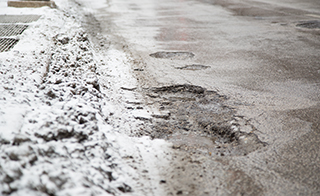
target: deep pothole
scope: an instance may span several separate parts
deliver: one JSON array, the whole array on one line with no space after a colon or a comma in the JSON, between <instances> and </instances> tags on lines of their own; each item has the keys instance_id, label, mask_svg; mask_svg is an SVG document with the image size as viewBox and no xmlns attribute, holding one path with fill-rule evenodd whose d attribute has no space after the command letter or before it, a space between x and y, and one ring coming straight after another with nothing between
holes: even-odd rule
<instances>
[{"instance_id":1,"label":"deep pothole","mask_svg":"<svg viewBox=\"0 0 320 196\"><path fill-rule=\"evenodd\" d=\"M152 99L156 106L161 110L170 112L170 117L166 118L154 118L152 122L152 133L149 135L153 138L159 138L166 139L174 143L174 148L190 151L199 151L222 156L229 155L245 155L258 149L266 145L253 133L242 132L235 119L236 113L234 109L227 106L223 103L227 100L227 97L219 95L217 92L208 90L199 86L185 84L183 85L177 85L158 87L149 89L149 93L152 93Z\"/></svg>"},{"instance_id":2,"label":"deep pothole","mask_svg":"<svg viewBox=\"0 0 320 196\"><path fill-rule=\"evenodd\" d=\"M192 58L195 56L193 53L189 52L169 52L161 51L159 52L158 52L150 54L151 57L164 59L179 60L183 60L187 59Z\"/></svg>"}]
</instances>

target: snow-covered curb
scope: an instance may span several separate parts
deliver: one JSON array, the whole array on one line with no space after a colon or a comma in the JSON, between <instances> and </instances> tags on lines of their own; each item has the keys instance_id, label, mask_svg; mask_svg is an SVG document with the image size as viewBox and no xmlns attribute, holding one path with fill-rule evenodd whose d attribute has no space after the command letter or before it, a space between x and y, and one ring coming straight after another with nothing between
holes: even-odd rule
<instances>
[{"instance_id":1,"label":"snow-covered curb","mask_svg":"<svg viewBox=\"0 0 320 196\"><path fill-rule=\"evenodd\" d=\"M148 137L138 138L129 138L129 134L133 135L134 130L143 128L143 122L136 120L130 112L124 111L126 100L138 98L129 91L121 90L121 86L131 84L135 82L129 71L125 61L129 61L123 52L112 49L103 54L96 53L91 44L85 31L80 24L82 17L75 8L74 4L60 0L56 3L60 9L41 8L33 9L26 9L6 8L2 0L0 9L6 14L38 14L42 16L38 21L31 23L29 28L20 36L20 40L13 50L8 52L0 53L0 130L0 190L3 195L118 195L126 194L135 195L149 195L153 193L161 194L161 190L152 190L158 185L154 183L161 180L155 167L165 167L169 153L164 151L170 146L161 140L151 141Z\"/></svg>"}]
</instances>

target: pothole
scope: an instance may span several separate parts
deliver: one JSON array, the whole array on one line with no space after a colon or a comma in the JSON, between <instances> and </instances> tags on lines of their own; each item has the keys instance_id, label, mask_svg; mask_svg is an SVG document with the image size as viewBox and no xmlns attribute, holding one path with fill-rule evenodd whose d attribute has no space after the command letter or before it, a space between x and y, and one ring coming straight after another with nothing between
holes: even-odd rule
<instances>
[{"instance_id":1,"label":"pothole","mask_svg":"<svg viewBox=\"0 0 320 196\"><path fill-rule=\"evenodd\" d=\"M186 70L191 70L193 71L206 69L211 67L209 66L197 64L191 64L193 65L188 65L180 67L175 67L175 69Z\"/></svg>"},{"instance_id":2,"label":"pothole","mask_svg":"<svg viewBox=\"0 0 320 196\"><path fill-rule=\"evenodd\" d=\"M149 55L152 57L157 58L169 59L174 60L183 60L191 58L195 56L193 53L189 52L168 52L160 51L162 52L157 52Z\"/></svg>"},{"instance_id":3,"label":"pothole","mask_svg":"<svg viewBox=\"0 0 320 196\"><path fill-rule=\"evenodd\" d=\"M253 133L249 133L241 132L235 119L235 110L223 104L227 98L214 91L209 91L199 86L184 84L186 85L176 85L159 87L150 89L151 93L158 96L152 96L155 104L161 110L170 112L170 117L163 119L153 119L152 126L153 132L149 135L153 138L161 138L166 139L174 143L175 148L191 151L195 150L222 156L227 155L245 155L258 149L266 145Z\"/></svg>"},{"instance_id":4,"label":"pothole","mask_svg":"<svg viewBox=\"0 0 320 196\"><path fill-rule=\"evenodd\" d=\"M189 85L187 84L183 84L185 85L173 85L169 86L157 87L151 88L151 92L152 91L156 93L173 93L184 92L196 94L203 94L205 91L205 89L199 86Z\"/></svg>"},{"instance_id":5,"label":"pothole","mask_svg":"<svg viewBox=\"0 0 320 196\"><path fill-rule=\"evenodd\" d=\"M298 27L306 28L311 29L315 29L320 28L320 21L318 20L313 20L309 21L303 21L296 25Z\"/></svg>"}]
</instances>

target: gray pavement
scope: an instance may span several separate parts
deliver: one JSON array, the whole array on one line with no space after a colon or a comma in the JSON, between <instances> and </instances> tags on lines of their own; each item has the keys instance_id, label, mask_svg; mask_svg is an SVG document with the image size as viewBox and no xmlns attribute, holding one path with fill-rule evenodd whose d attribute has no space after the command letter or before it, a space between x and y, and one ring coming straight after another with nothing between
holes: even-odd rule
<instances>
[{"instance_id":1,"label":"gray pavement","mask_svg":"<svg viewBox=\"0 0 320 196\"><path fill-rule=\"evenodd\" d=\"M229 98L224 104L236 110L234 116L243 116L251 127L249 131L257 135L267 146L246 156L212 157L201 163L212 166L211 170L215 171L214 165L220 160L226 161L230 166L222 169L222 173L230 171L233 177L221 177L221 185L213 184L208 172L202 185L196 184L203 189L210 187L209 196L214 187L218 189L224 187L231 191L215 193L223 195L320 195L320 154L319 147L320 131L319 127L320 111L320 60L320 25L320 2L313 0L308 1L288 0L277 1L255 0L242 0L224 1L220 0L178 1L119 1L110 1L106 9L100 9L96 16L100 23L109 25L106 31L136 59L135 69L144 70L136 74L144 88L177 84L188 84L200 86L217 92ZM168 52L191 52L195 56L190 58L154 58L154 53L163 51ZM199 188L196 192L199 196L208 194ZM246 131L247 127L242 123L239 130ZM192 177L185 175L185 181L192 181Z\"/></svg>"},{"instance_id":2,"label":"gray pavement","mask_svg":"<svg viewBox=\"0 0 320 196\"><path fill-rule=\"evenodd\" d=\"M57 2L60 7L57 11L40 12L42 17L32 28L28 28L16 47L1 56L2 89L0 114L2 131L0 135L0 192L5 195L212 195L320 195L320 128L319 123L320 115L320 2L315 0L172 0L117 0L103 1L76 0L77 4ZM28 40L32 33L39 37Z\"/></svg>"}]
</instances>

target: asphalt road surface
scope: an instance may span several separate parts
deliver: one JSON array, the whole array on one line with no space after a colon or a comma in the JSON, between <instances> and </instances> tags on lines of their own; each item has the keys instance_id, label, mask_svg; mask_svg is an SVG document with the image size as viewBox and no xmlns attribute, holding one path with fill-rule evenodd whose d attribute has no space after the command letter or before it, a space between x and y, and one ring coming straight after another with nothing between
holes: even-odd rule
<instances>
[{"instance_id":1,"label":"asphalt road surface","mask_svg":"<svg viewBox=\"0 0 320 196\"><path fill-rule=\"evenodd\" d=\"M161 105L157 106L171 112L176 121L182 118L190 124L193 115L193 123L201 124L201 117L210 116L212 123L217 122L221 129L224 122L235 125L238 131L236 136L227 136L226 141L220 140L204 146L218 136L203 133L185 134L170 121L160 120L152 128L162 129L152 137L164 138L177 144L177 150L189 153L189 160L193 159L197 153L206 151L207 155L197 155L198 162L196 166L185 160L181 160L184 169L175 165L174 171L181 172L166 183L177 187L173 195L320 195L320 42L320 1L316 0L152 0L109 0L105 8L98 8L93 3L85 5L97 10L94 15L101 27L101 33L109 36L112 41L134 58L132 71L140 81L141 89L149 89L159 87L148 97L169 100L168 106ZM206 101L215 100L216 111L198 105L187 111L190 118L179 114L182 109L195 104L204 97ZM235 141L237 147L229 147L229 153L217 149L226 144L233 145ZM205 95L193 94L199 86L204 89ZM164 128L163 124L175 132L161 132ZM200 115L201 108L210 112ZM183 98L182 102L172 101L172 95L176 100ZM191 151L188 147L198 147L197 151ZM150 91L140 90L144 93L150 95ZM198 131L200 127L188 126ZM181 91L179 95L173 95L176 91Z\"/></svg>"}]
</instances>

